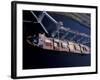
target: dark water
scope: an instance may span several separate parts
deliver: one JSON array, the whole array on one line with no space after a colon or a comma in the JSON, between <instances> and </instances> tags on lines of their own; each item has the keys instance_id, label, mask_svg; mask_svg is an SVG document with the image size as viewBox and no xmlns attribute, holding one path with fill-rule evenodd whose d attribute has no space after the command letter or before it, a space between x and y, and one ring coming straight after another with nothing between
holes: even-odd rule
<instances>
[{"instance_id":1,"label":"dark water","mask_svg":"<svg viewBox=\"0 0 100 80\"><path fill-rule=\"evenodd\" d=\"M73 67L86 66L90 66L90 54L84 54L72 53L60 52L52 51L44 50L32 47L28 47L26 48L28 49L24 48L24 52L23 56L24 54L23 59L23 69L29 69L44 68L50 68L65 67Z\"/></svg>"}]
</instances>

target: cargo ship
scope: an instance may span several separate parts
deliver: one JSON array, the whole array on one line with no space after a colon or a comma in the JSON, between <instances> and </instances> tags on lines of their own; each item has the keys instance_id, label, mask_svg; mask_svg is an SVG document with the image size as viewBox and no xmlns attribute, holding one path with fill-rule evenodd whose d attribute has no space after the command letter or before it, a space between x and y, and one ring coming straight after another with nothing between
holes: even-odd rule
<instances>
[{"instance_id":1,"label":"cargo ship","mask_svg":"<svg viewBox=\"0 0 100 80\"><path fill-rule=\"evenodd\" d=\"M23 69L33 69L50 68L67 67L73 67L90 66L91 64L91 43L90 34L90 30L89 26L85 26L83 25L78 21L76 21L77 15L73 21L72 17L69 18L69 15L74 15L78 14L80 16L85 15L84 13L80 14L76 13L59 12L43 11L34 11L28 10L30 11L24 10L23 13ZM85 20L86 19L88 18L86 16ZM82 21L81 17L80 20ZM88 20L86 20L87 23Z\"/></svg>"},{"instance_id":2,"label":"cargo ship","mask_svg":"<svg viewBox=\"0 0 100 80\"><path fill-rule=\"evenodd\" d=\"M48 37L46 37L44 33L42 34L43 33L39 33L38 36L34 35L32 36L28 36L26 41L31 45L37 47L48 50L56 51L60 51L69 52L78 53L83 54L81 53L85 54L89 54L90 52L90 48L87 46L82 44L74 43L76 42L66 41L68 40L64 41L54 38Z\"/></svg>"}]
</instances>

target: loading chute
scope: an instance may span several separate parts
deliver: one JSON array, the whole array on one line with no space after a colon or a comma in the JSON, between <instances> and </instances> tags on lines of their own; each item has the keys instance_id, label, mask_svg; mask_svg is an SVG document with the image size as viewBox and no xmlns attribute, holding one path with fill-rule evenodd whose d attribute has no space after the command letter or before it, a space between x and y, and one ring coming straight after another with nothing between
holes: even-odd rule
<instances>
[{"instance_id":1,"label":"loading chute","mask_svg":"<svg viewBox=\"0 0 100 80\"><path fill-rule=\"evenodd\" d=\"M67 28L63 26L63 22L59 21L61 22L56 21L48 12L44 11L38 16L33 12L35 11L30 11L32 15L36 18L37 21L41 26L47 35L48 34L49 34L48 30L46 28L43 24L42 21L44 17L45 16L49 18L54 24L56 24L55 28L56 26L57 28L57 29L53 31L51 36L54 37L55 37L56 34L58 39L66 40L65 37L66 37L70 34L74 34L72 35L74 36L68 37L69 40L74 42L84 44L84 45L88 43L90 43L90 36L84 33L81 33L77 31L75 31L71 29L69 28L71 27L67 27ZM82 36L80 38L75 41L74 39L78 36ZM60 33L61 31L63 34L60 38ZM65 33L63 33L64 32L62 31L67 32Z\"/></svg>"}]
</instances>

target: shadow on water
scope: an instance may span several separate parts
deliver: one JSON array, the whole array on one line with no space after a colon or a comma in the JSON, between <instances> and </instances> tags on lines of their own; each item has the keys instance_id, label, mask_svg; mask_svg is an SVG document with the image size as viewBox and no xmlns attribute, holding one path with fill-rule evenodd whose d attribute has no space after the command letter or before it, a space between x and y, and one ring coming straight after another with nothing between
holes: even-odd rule
<instances>
[{"instance_id":1,"label":"shadow on water","mask_svg":"<svg viewBox=\"0 0 100 80\"><path fill-rule=\"evenodd\" d=\"M71 53L63 52L51 51L45 50L38 48L27 46L29 47L25 47L24 49L23 60L23 69L34 69L38 68L36 69L41 68L51 68L66 67L75 67L86 66L90 66L90 54L85 54Z\"/></svg>"}]
</instances>

